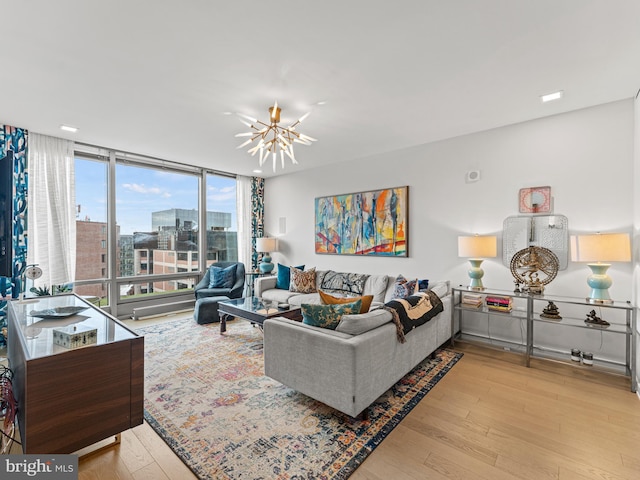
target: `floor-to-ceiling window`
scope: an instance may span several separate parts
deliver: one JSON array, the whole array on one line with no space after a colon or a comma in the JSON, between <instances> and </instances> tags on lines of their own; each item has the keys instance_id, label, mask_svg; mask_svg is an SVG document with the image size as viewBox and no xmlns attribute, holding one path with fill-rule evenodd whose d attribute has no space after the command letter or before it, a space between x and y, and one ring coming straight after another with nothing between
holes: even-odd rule
<instances>
[{"instance_id":1,"label":"floor-to-ceiling window","mask_svg":"<svg viewBox=\"0 0 640 480\"><path fill-rule=\"evenodd\" d=\"M236 178L209 173L206 177L206 202L207 206L206 219L206 265L219 261L238 261L238 253L237 222Z\"/></svg>"},{"instance_id":2,"label":"floor-to-ceiling window","mask_svg":"<svg viewBox=\"0 0 640 480\"><path fill-rule=\"evenodd\" d=\"M217 261L236 261L238 257L236 208L236 180L234 176L208 172L199 168L153 159L137 158L132 161L131 156L99 148L99 154L76 151L76 174L77 260L75 292L96 299L102 306L109 305L118 312L118 305L131 304L138 301L189 293L199 278L202 267ZM98 151L86 146L88 152ZM200 238L205 238L205 243L201 245ZM201 225L205 231L200 237ZM199 191L206 186L206 192Z\"/></svg>"},{"instance_id":3,"label":"floor-to-ceiling window","mask_svg":"<svg viewBox=\"0 0 640 480\"><path fill-rule=\"evenodd\" d=\"M120 250L129 249L124 256L132 257L132 262L122 266L119 277L131 277L130 283L120 285L119 298L147 296L193 288L195 278L191 275L180 278L139 278L144 277L181 273L198 272L198 233L200 221L198 204L199 174L117 161L115 183L116 209L116 223L119 228Z\"/></svg>"},{"instance_id":4,"label":"floor-to-ceiling window","mask_svg":"<svg viewBox=\"0 0 640 480\"><path fill-rule=\"evenodd\" d=\"M89 297L101 305L108 305L108 275L109 255L107 245L107 163L103 157L77 154L75 159L76 227L76 264L74 292L78 294Z\"/></svg>"}]
</instances>

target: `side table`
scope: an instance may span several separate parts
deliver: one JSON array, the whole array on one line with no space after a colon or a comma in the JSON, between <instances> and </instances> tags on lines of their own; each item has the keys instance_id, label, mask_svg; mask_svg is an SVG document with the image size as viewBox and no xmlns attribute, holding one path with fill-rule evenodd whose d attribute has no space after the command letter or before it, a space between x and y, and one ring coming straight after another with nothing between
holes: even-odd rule
<instances>
[{"instance_id":1,"label":"side table","mask_svg":"<svg viewBox=\"0 0 640 480\"><path fill-rule=\"evenodd\" d=\"M258 270L252 271L245 272L245 297L253 297L254 293L254 282L256 278L263 276L271 275L271 271L267 273Z\"/></svg>"}]
</instances>

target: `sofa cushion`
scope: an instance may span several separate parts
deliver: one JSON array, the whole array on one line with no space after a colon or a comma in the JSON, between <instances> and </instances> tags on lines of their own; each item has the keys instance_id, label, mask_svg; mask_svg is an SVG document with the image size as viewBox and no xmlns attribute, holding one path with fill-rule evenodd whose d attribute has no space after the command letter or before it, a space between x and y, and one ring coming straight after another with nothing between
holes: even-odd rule
<instances>
[{"instance_id":1,"label":"sofa cushion","mask_svg":"<svg viewBox=\"0 0 640 480\"><path fill-rule=\"evenodd\" d=\"M335 331L337 331L353 335L358 335L387 323L391 322L393 318L390 311L383 309L380 309L362 314L351 314L343 315Z\"/></svg>"},{"instance_id":2,"label":"sofa cushion","mask_svg":"<svg viewBox=\"0 0 640 480\"><path fill-rule=\"evenodd\" d=\"M361 299L351 303L332 305L320 305L302 304L301 307L303 318L303 323L309 325L335 330L343 315L350 314L354 314L359 312L361 307Z\"/></svg>"},{"instance_id":3,"label":"sofa cushion","mask_svg":"<svg viewBox=\"0 0 640 480\"><path fill-rule=\"evenodd\" d=\"M339 304L350 303L358 299L362 301L361 309L359 313L365 313L369 311L371 304L373 300L373 295L369 295L353 297L337 297L329 294L321 290L318 291L320 299L323 304Z\"/></svg>"},{"instance_id":4,"label":"sofa cushion","mask_svg":"<svg viewBox=\"0 0 640 480\"><path fill-rule=\"evenodd\" d=\"M366 282L365 282L363 294L366 295L373 295L374 299L374 302L384 303L385 299L385 295L389 284L389 277L386 275L370 275Z\"/></svg>"},{"instance_id":5,"label":"sofa cushion","mask_svg":"<svg viewBox=\"0 0 640 480\"><path fill-rule=\"evenodd\" d=\"M398 275L395 281L393 295L392 299L405 299L416 292L416 288L418 283L417 279L408 281L403 275Z\"/></svg>"},{"instance_id":6,"label":"sofa cushion","mask_svg":"<svg viewBox=\"0 0 640 480\"><path fill-rule=\"evenodd\" d=\"M305 304L310 304L321 305L322 303L318 293L314 293L304 294L289 292L291 294L287 303L293 306L300 306L304 303Z\"/></svg>"},{"instance_id":7,"label":"sofa cushion","mask_svg":"<svg viewBox=\"0 0 640 480\"><path fill-rule=\"evenodd\" d=\"M370 275L362 274L337 272L330 270L325 273L325 274L321 283L322 290L332 293L347 293L359 295L363 294L366 281Z\"/></svg>"},{"instance_id":8,"label":"sofa cushion","mask_svg":"<svg viewBox=\"0 0 640 480\"><path fill-rule=\"evenodd\" d=\"M261 294L261 298L265 300L278 302L279 303L291 303L290 300L293 296L294 297L301 295L287 290L283 290L274 288L265 290Z\"/></svg>"},{"instance_id":9,"label":"sofa cushion","mask_svg":"<svg viewBox=\"0 0 640 480\"><path fill-rule=\"evenodd\" d=\"M448 294L449 290L449 286L447 282L445 281L441 281L439 282L434 282L429 288L429 290L435 293L438 297L442 298L446 296Z\"/></svg>"},{"instance_id":10,"label":"sofa cushion","mask_svg":"<svg viewBox=\"0 0 640 480\"><path fill-rule=\"evenodd\" d=\"M210 266L210 279L209 288L232 288L235 282L235 276L237 265L238 264L234 264L228 267L224 268L216 266Z\"/></svg>"},{"instance_id":11,"label":"sofa cushion","mask_svg":"<svg viewBox=\"0 0 640 480\"><path fill-rule=\"evenodd\" d=\"M316 292L316 286L315 267L310 269L307 271L300 270L294 267L291 267L290 291L302 293L311 293Z\"/></svg>"},{"instance_id":12,"label":"sofa cushion","mask_svg":"<svg viewBox=\"0 0 640 480\"><path fill-rule=\"evenodd\" d=\"M290 267L277 263L277 273L276 288L280 289L289 290L290 286ZM301 265L302 266L294 267L300 270L304 270L305 266Z\"/></svg>"}]
</instances>

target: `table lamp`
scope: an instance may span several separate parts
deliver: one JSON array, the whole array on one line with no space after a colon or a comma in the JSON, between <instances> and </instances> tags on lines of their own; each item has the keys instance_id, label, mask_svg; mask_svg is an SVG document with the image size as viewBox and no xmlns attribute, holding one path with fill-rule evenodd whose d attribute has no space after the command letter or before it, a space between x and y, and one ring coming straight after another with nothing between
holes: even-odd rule
<instances>
[{"instance_id":1,"label":"table lamp","mask_svg":"<svg viewBox=\"0 0 640 480\"><path fill-rule=\"evenodd\" d=\"M496 236L484 236L477 235L473 236L458 236L458 256L468 258L471 266L468 272L470 279L469 290L485 290L482 282L482 278L484 274L481 264L485 258L497 257L497 240Z\"/></svg>"},{"instance_id":2,"label":"table lamp","mask_svg":"<svg viewBox=\"0 0 640 480\"><path fill-rule=\"evenodd\" d=\"M270 253L276 251L276 238L268 237L263 237L259 238L256 238L256 251L263 254L261 262L259 265L260 272L264 273L268 273L272 271L274 267L273 263L271 263L271 258Z\"/></svg>"},{"instance_id":3,"label":"table lamp","mask_svg":"<svg viewBox=\"0 0 640 480\"><path fill-rule=\"evenodd\" d=\"M571 260L577 262L586 262L592 273L587 279L587 283L591 289L587 302L591 303L613 303L607 290L612 284L612 280L607 271L611 264L607 262L631 262L631 245L629 233L610 233L604 234L598 233L596 234L577 235L571 237Z\"/></svg>"}]
</instances>

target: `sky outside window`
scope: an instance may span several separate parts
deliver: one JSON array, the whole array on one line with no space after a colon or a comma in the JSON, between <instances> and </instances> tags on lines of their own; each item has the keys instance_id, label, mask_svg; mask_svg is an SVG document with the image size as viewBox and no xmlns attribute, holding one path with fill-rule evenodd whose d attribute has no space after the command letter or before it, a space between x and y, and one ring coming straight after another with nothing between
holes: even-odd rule
<instances>
[{"instance_id":1,"label":"sky outside window","mask_svg":"<svg viewBox=\"0 0 640 480\"><path fill-rule=\"evenodd\" d=\"M198 209L198 176L135 166L118 164L116 168L116 222L120 227L120 235L151 231L152 227L151 212L172 209ZM81 208L77 219L101 222L106 222L106 205L105 162L76 161L76 202ZM236 182L234 178L211 175L207 175L207 210L228 212L232 214L231 230L236 231Z\"/></svg>"}]
</instances>

